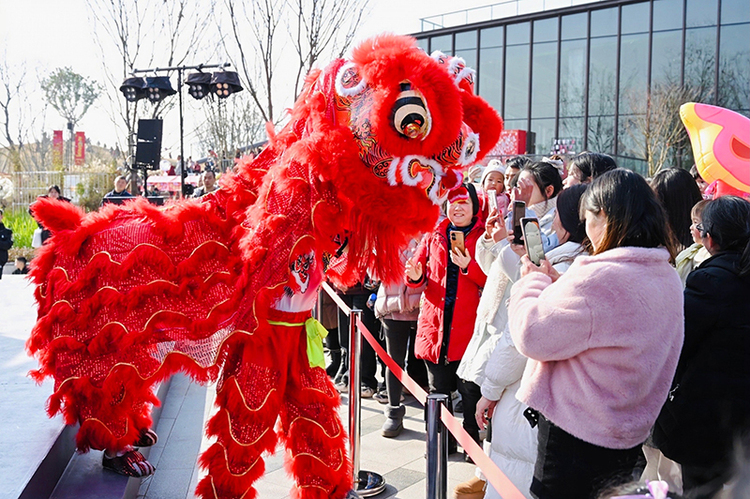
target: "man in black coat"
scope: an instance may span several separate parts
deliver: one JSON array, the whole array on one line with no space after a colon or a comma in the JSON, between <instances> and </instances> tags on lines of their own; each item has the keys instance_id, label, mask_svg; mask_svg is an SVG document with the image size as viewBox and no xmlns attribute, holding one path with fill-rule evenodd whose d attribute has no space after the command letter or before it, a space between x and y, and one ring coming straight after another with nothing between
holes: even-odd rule
<instances>
[{"instance_id":1,"label":"man in black coat","mask_svg":"<svg viewBox=\"0 0 750 499\"><path fill-rule=\"evenodd\" d=\"M4 266L8 260L8 250L13 246L12 229L6 228L3 222L3 211L4 210L0 209L0 280L2 277L2 270Z\"/></svg>"}]
</instances>

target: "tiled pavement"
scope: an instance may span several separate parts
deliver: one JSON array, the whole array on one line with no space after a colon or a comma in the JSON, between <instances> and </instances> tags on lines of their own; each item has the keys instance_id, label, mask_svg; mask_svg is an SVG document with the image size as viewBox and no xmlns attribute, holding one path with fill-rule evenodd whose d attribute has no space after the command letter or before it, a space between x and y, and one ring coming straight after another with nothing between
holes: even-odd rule
<instances>
[{"instance_id":1,"label":"tiled pavement","mask_svg":"<svg viewBox=\"0 0 750 499\"><path fill-rule=\"evenodd\" d=\"M151 450L149 459L156 467L155 474L142 482L137 499L179 499L192 498L195 487L201 475L196 465L197 455L209 445L202 437L202 428L211 411L215 393L213 386L205 387L192 383L183 374L173 377L157 428L159 442ZM406 397L407 410L404 433L394 439L383 438L379 433L384 420L382 405L371 399L363 399L362 403L360 460L362 469L379 473L385 477L388 488L376 498L411 499L423 499L426 493L425 459L425 437L422 407L411 397ZM266 457L266 474L256 485L260 499L278 499L289 498L292 481L283 468L283 449L278 447L276 454ZM464 462L461 453L450 457L448 469L448 495L455 485L473 476L474 466ZM343 394L340 412L343 420L347 421L348 397Z\"/></svg>"},{"instance_id":2,"label":"tiled pavement","mask_svg":"<svg viewBox=\"0 0 750 499\"><path fill-rule=\"evenodd\" d=\"M26 374L37 363L26 356L23 346L36 317L31 285L22 277L6 275L0 282L0 422L3 432L15 435L0 456L0 484L4 484L0 497L17 498L33 472L42 477L37 482L50 488L44 492L32 493L31 497L47 497L73 452L72 443L73 427L66 438L58 438L64 427L60 417L48 419L44 413L44 404L53 387L49 381L39 388ZM158 444L148 451L150 460L157 468L155 475L142 481L137 493L138 499L179 499L192 498L200 473L196 465L198 455L208 444L202 437L204 424L213 406L214 388L194 384L184 375L176 375L171 379L156 429L160 437ZM412 397L406 397L407 412L404 432L396 439L387 439L380 436L380 429L384 420L382 406L372 399L362 400L360 468L382 474L387 482L387 490L377 498L421 499L425 497L425 437L421 406ZM66 487L56 489L52 496L56 499L78 498L85 488L87 498L97 496L97 490L125 490L119 497L133 498L137 485L100 469L100 452L74 456L76 464L69 467L60 483L65 482ZM256 483L260 499L288 499L292 482L283 469L283 455L280 448L277 453L266 458L266 475ZM472 476L474 467L464 462L459 454L450 457L448 472L450 494L454 486ZM348 397L343 395L341 411L342 420L348 421ZM60 471L54 478L47 472L43 460ZM67 446L51 451L56 442L67 442Z\"/></svg>"}]
</instances>

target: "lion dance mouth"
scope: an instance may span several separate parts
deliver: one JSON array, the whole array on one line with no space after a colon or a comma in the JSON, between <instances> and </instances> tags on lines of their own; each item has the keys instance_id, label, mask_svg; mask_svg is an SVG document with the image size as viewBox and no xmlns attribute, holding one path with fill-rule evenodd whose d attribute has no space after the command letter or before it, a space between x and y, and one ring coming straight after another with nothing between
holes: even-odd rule
<instances>
[{"instance_id":1,"label":"lion dance mouth","mask_svg":"<svg viewBox=\"0 0 750 499\"><path fill-rule=\"evenodd\" d=\"M480 99L474 95L474 71L466 67L462 59L437 52L431 56L421 55L435 68L435 78L440 78L442 83L453 88L458 95L450 107L451 116L444 113L446 96L431 88L430 82L406 78L398 81L398 88L389 93L369 84L366 69L355 61L342 61L336 72L334 101L336 121L349 127L359 148L359 158L372 173L392 186L405 186L419 189L435 205L441 205L446 199L449 191L462 183L464 170L482 158L488 151L480 149L480 128L487 144L494 144L502 128L502 120ZM377 105L382 101L389 102L390 108Z\"/></svg>"}]
</instances>

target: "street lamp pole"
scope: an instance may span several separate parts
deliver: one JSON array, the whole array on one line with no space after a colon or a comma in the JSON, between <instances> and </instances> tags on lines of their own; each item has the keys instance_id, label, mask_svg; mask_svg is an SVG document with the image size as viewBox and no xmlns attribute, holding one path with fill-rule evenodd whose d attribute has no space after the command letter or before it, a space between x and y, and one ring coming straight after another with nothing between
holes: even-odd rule
<instances>
[{"instance_id":1,"label":"street lamp pole","mask_svg":"<svg viewBox=\"0 0 750 499\"><path fill-rule=\"evenodd\" d=\"M184 197L185 193L186 163L184 153L184 129L183 106L182 86L183 80L183 72L186 70L197 70L219 68L225 68L231 66L230 62L219 64L202 64L195 66L180 66L160 68L144 69L134 69L132 72L133 75L140 73L151 73L177 71L178 77L178 82L177 89L179 105L179 122L180 144L180 197ZM144 183L144 191L147 187Z\"/></svg>"}]
</instances>

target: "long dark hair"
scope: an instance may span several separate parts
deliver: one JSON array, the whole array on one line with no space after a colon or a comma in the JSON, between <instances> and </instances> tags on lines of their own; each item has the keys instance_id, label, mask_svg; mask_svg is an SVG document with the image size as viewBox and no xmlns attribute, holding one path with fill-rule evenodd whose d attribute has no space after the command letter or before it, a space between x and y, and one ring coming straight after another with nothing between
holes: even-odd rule
<instances>
[{"instance_id":1,"label":"long dark hair","mask_svg":"<svg viewBox=\"0 0 750 499\"><path fill-rule=\"evenodd\" d=\"M544 198L548 200L558 195L563 188L562 179L559 172L555 166L547 162L541 161L528 164L523 167L521 172L529 172ZM547 196L546 189L550 184L554 188L551 196Z\"/></svg>"},{"instance_id":2,"label":"long dark hair","mask_svg":"<svg viewBox=\"0 0 750 499\"><path fill-rule=\"evenodd\" d=\"M677 253L674 238L668 224L666 215L654 192L643 177L631 171L618 168L597 177L583 195L580 207L580 217L584 219L586 210L596 214L603 210L606 216L606 224L605 233L601 244L592 254L598 254L617 247L630 246L652 248L664 246L669 252L672 262Z\"/></svg>"},{"instance_id":3,"label":"long dark hair","mask_svg":"<svg viewBox=\"0 0 750 499\"><path fill-rule=\"evenodd\" d=\"M651 185L666 212L670 226L677 241L683 248L690 246L693 242L690 230L692 207L702 199L700 190L692 176L688 171L680 168L668 168L657 173L651 181Z\"/></svg>"},{"instance_id":4,"label":"long dark hair","mask_svg":"<svg viewBox=\"0 0 750 499\"><path fill-rule=\"evenodd\" d=\"M703 237L709 234L721 252L741 252L739 275L743 276L750 273L750 202L736 196L723 196L717 199L708 202L702 214Z\"/></svg>"},{"instance_id":5,"label":"long dark hair","mask_svg":"<svg viewBox=\"0 0 750 499\"><path fill-rule=\"evenodd\" d=\"M585 223L580 217L580 201L589 184L576 184L560 192L557 199L556 207L558 216L563 227L569 234L569 241L578 243L582 243L586 237L585 227Z\"/></svg>"},{"instance_id":6,"label":"long dark hair","mask_svg":"<svg viewBox=\"0 0 750 499\"><path fill-rule=\"evenodd\" d=\"M615 160L610 156L602 153L586 152L582 152L571 161L571 165L576 167L581 173L580 182L585 183L591 181L602 174L617 168Z\"/></svg>"}]
</instances>

